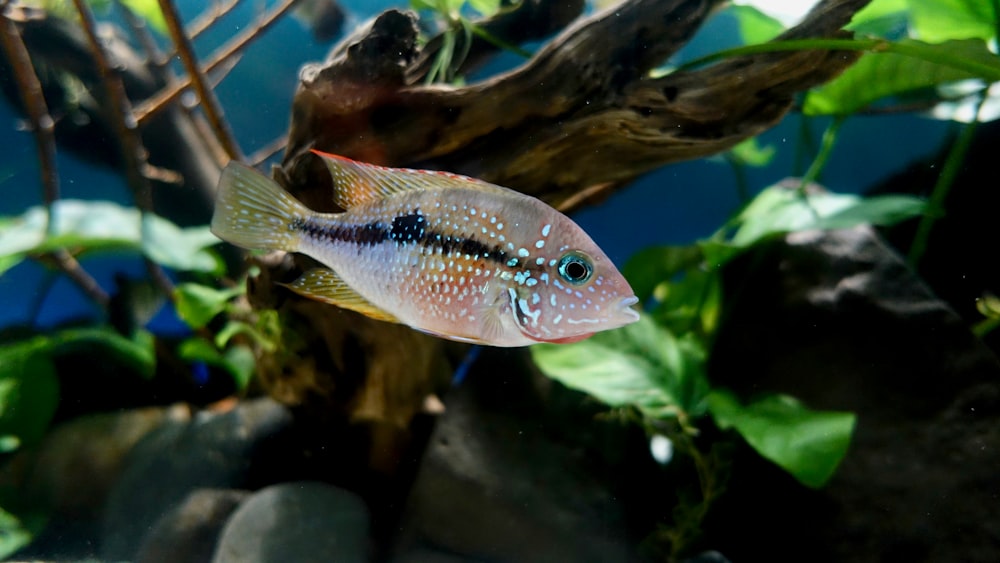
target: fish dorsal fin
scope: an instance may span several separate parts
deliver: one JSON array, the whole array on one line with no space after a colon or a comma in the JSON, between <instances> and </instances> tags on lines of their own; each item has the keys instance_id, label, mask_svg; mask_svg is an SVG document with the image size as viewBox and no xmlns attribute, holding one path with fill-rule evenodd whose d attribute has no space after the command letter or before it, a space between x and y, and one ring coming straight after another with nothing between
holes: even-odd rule
<instances>
[{"instance_id":1,"label":"fish dorsal fin","mask_svg":"<svg viewBox=\"0 0 1000 563\"><path fill-rule=\"evenodd\" d=\"M322 158L331 174L334 184L334 201L340 207L347 209L410 191L463 188L496 193L509 192L508 189L476 179L448 172L386 167L354 161L348 158L319 151L314 149L313 153Z\"/></svg>"},{"instance_id":2,"label":"fish dorsal fin","mask_svg":"<svg viewBox=\"0 0 1000 563\"><path fill-rule=\"evenodd\" d=\"M342 308L349 309L379 320L398 323L400 322L395 316L377 307L356 292L332 270L323 268L315 268L307 271L300 277L290 284L280 284L296 293L315 300L335 305Z\"/></svg>"}]
</instances>

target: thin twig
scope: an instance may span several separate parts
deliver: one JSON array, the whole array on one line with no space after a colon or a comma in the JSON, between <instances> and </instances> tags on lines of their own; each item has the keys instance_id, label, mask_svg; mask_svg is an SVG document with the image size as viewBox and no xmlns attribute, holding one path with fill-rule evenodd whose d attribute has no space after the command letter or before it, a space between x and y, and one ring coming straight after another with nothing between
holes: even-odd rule
<instances>
[{"instance_id":1,"label":"thin twig","mask_svg":"<svg viewBox=\"0 0 1000 563\"><path fill-rule=\"evenodd\" d=\"M257 166L278 152L284 149L287 145L288 139L287 135L282 135L272 141L259 149L250 155L247 160L248 164L255 167Z\"/></svg>"},{"instance_id":2,"label":"thin twig","mask_svg":"<svg viewBox=\"0 0 1000 563\"><path fill-rule=\"evenodd\" d=\"M55 161L56 151L54 132L54 123L49 113L37 75L17 26L0 9L0 43L11 66L22 103L32 127L32 131L39 157L40 173L46 210L46 234L52 234L57 223L52 217L54 203L59 199L59 180ZM49 253L57 267L75 283L95 302L103 308L107 307L110 299L97 282L64 248Z\"/></svg>"},{"instance_id":3,"label":"thin twig","mask_svg":"<svg viewBox=\"0 0 1000 563\"><path fill-rule=\"evenodd\" d=\"M217 1L212 2L212 7L204 11L195 18L190 24L188 30L188 34L192 39L196 38L229 12L238 5L239 0L229 0L225 3L221 3Z\"/></svg>"},{"instance_id":4,"label":"thin twig","mask_svg":"<svg viewBox=\"0 0 1000 563\"><path fill-rule=\"evenodd\" d=\"M143 173L147 166L146 153L138 129L138 124L135 118L120 75L113 71L97 33L94 17L85 0L72 0L80 16L81 25L87 37L92 57L99 70L102 84L107 101L107 116L114 129L124 165L126 180L141 215L141 230L144 241L147 225L146 216L153 212L151 184ZM145 268L155 283L170 299L173 295L173 284L159 265L144 256Z\"/></svg>"},{"instance_id":5,"label":"thin twig","mask_svg":"<svg viewBox=\"0 0 1000 563\"><path fill-rule=\"evenodd\" d=\"M94 278L87 273L76 259L65 248L50 254L56 264L59 270L69 277L89 298L106 310L110 302L110 297L103 289Z\"/></svg>"},{"instance_id":6,"label":"thin twig","mask_svg":"<svg viewBox=\"0 0 1000 563\"><path fill-rule=\"evenodd\" d=\"M56 171L55 154L54 122L50 115L43 95L43 91L26 47L15 23L7 17L6 12L0 11L0 20L3 28L0 32L0 41L12 68L16 84L25 111L31 124L39 159L44 202L47 211L46 218L47 223L46 232L51 233L54 222L50 220L52 205L59 197L59 179Z\"/></svg>"},{"instance_id":7,"label":"thin twig","mask_svg":"<svg viewBox=\"0 0 1000 563\"><path fill-rule=\"evenodd\" d=\"M187 72L190 80L200 100L202 108L217 138L229 157L238 160L243 160L243 154L224 116L223 110L208 82L207 77L201 72L190 40L185 33L172 0L159 0L159 4L177 52Z\"/></svg>"},{"instance_id":8,"label":"thin twig","mask_svg":"<svg viewBox=\"0 0 1000 563\"><path fill-rule=\"evenodd\" d=\"M260 19L255 26L248 27L245 32L235 37L216 51L202 68L202 74L209 74L217 67L239 52L260 36L278 21L280 17L292 8L300 0L283 0L281 4ZM187 88L191 85L191 79L188 77L166 87L157 94L141 103L135 110L135 116L140 126L175 100Z\"/></svg>"},{"instance_id":9,"label":"thin twig","mask_svg":"<svg viewBox=\"0 0 1000 563\"><path fill-rule=\"evenodd\" d=\"M158 70L165 79L170 68L165 65L169 59L159 48L156 44L155 40L149 30L149 27L143 19L139 17L126 5L120 0L115 0L115 4L121 13L131 29L133 34L142 48L150 65Z\"/></svg>"}]
</instances>

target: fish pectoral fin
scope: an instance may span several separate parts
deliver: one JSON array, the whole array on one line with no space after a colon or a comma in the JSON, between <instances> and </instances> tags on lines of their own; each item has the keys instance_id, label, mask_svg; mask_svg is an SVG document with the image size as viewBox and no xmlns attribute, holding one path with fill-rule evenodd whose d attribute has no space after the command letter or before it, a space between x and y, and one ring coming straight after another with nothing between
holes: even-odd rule
<instances>
[{"instance_id":1,"label":"fish pectoral fin","mask_svg":"<svg viewBox=\"0 0 1000 563\"><path fill-rule=\"evenodd\" d=\"M478 314L482 322L481 337L484 342L495 342L501 340L504 328L503 327L502 316L506 309L501 301L483 308Z\"/></svg>"},{"instance_id":2,"label":"fish pectoral fin","mask_svg":"<svg viewBox=\"0 0 1000 563\"><path fill-rule=\"evenodd\" d=\"M396 323L400 322L395 316L379 308L363 297L342 280L338 274L332 270L323 268L317 268L309 270L293 282L289 284L279 284L305 297L355 311L375 319Z\"/></svg>"}]
</instances>

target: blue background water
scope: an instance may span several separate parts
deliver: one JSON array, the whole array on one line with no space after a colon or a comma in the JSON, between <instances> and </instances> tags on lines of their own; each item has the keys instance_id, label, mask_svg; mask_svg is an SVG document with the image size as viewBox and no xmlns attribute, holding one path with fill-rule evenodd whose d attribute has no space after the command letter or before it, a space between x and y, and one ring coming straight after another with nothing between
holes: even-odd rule
<instances>
[{"instance_id":1,"label":"blue background water","mask_svg":"<svg viewBox=\"0 0 1000 563\"><path fill-rule=\"evenodd\" d=\"M740 204L732 169L721 161L701 160L665 167L647 175L598 206L579 211L574 217L619 265L638 249L654 244L686 244L717 229ZM298 68L304 63L322 59L330 46L317 44L300 22L288 16L246 51L242 60L216 91L244 151L250 153L280 136L287 130L290 103L296 86ZM916 116L853 117L843 125L837 145L821 180L831 191L859 193L919 158L939 150L948 133L948 124ZM98 312L70 282L58 277L48 294L43 294L44 268L28 261L0 276L0 327L16 323L32 324L31 312L37 300L45 297L33 324L44 328L73 318L97 316ZM19 127L21 118L5 103L0 104L0 216L16 215L41 202L37 157L31 135ZM63 198L108 199L127 204L131 201L122 179L110 171L92 166L60 151L58 165ZM766 168L747 168L748 184L755 192L793 173L796 145L801 142L799 116L791 115L760 139L778 149L776 158ZM719 16L702 29L692 43L677 58L687 60L731 45L736 33L735 22ZM195 46L203 57L249 22L261 5L257 2L242 2L241 6L200 38ZM144 269L136 257L106 255L84 259L84 267L109 291L116 272L142 278ZM344 5L350 16L344 30L398 2L357 0ZM178 4L186 20L192 18L204 3L199 0L181 0ZM178 329L168 312L154 320L162 330ZM820 120L811 125L814 147L825 124Z\"/></svg>"}]
</instances>

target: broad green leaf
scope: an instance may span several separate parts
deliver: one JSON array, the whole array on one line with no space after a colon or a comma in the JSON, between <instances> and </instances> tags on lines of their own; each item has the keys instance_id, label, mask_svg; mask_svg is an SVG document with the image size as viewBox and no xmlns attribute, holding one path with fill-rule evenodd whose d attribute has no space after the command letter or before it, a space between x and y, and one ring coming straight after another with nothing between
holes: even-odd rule
<instances>
[{"instance_id":1,"label":"broad green leaf","mask_svg":"<svg viewBox=\"0 0 1000 563\"><path fill-rule=\"evenodd\" d=\"M0 559L5 560L16 552L30 543L42 526L40 522L36 522L34 526L29 522L25 522L17 516L0 507Z\"/></svg>"},{"instance_id":2,"label":"broad green leaf","mask_svg":"<svg viewBox=\"0 0 1000 563\"><path fill-rule=\"evenodd\" d=\"M19 217L11 218L0 224L0 274L30 255L66 248L74 252L97 251L127 251L144 252L150 259L164 266L183 271L218 272L221 267L219 259L205 248L221 242L204 227L181 228L160 217L149 215L143 221L138 210L103 201L61 200L53 205L53 235L46 235L46 210L40 206L32 207ZM142 231L147 233L144 241Z\"/></svg>"},{"instance_id":3,"label":"broad green leaf","mask_svg":"<svg viewBox=\"0 0 1000 563\"><path fill-rule=\"evenodd\" d=\"M677 334L685 334L693 331L699 335L708 335L712 333L717 324L721 310L721 284L718 273L713 269L693 268L686 271L682 277L674 281L665 281L658 286L654 295L658 303L650 313L660 324Z\"/></svg>"},{"instance_id":4,"label":"broad green leaf","mask_svg":"<svg viewBox=\"0 0 1000 563\"><path fill-rule=\"evenodd\" d=\"M244 346L236 346L222 353L213 344L199 337L191 337L182 342L178 348L178 355L183 359L190 362L200 362L224 370L231 375L238 389L245 389L251 377L256 366L256 360L252 351Z\"/></svg>"},{"instance_id":5,"label":"broad green leaf","mask_svg":"<svg viewBox=\"0 0 1000 563\"><path fill-rule=\"evenodd\" d=\"M909 21L909 0L874 0L852 16L851 22L847 28L852 31L865 35L875 36L893 39L898 39L906 36L907 28Z\"/></svg>"},{"instance_id":6,"label":"broad green leaf","mask_svg":"<svg viewBox=\"0 0 1000 563\"><path fill-rule=\"evenodd\" d=\"M202 328L217 315L224 310L228 301L243 292L243 287L224 289L219 289L195 283L182 283L175 288L174 295L175 305L178 316L194 329Z\"/></svg>"},{"instance_id":7,"label":"broad green leaf","mask_svg":"<svg viewBox=\"0 0 1000 563\"><path fill-rule=\"evenodd\" d=\"M725 12L737 20L741 36L745 44L755 44L769 41L777 36L785 30L785 26L778 20L762 12L758 8L748 5L730 5Z\"/></svg>"},{"instance_id":8,"label":"broad green leaf","mask_svg":"<svg viewBox=\"0 0 1000 563\"><path fill-rule=\"evenodd\" d=\"M59 383L51 359L39 343L30 341L0 346L0 436L15 437L18 446L31 446L39 442L50 424L59 401Z\"/></svg>"},{"instance_id":9,"label":"broad green leaf","mask_svg":"<svg viewBox=\"0 0 1000 563\"><path fill-rule=\"evenodd\" d=\"M159 0L122 0L122 3L134 13L142 19L153 29L159 33L166 36L168 32L166 23L158 1Z\"/></svg>"},{"instance_id":10,"label":"broad green leaf","mask_svg":"<svg viewBox=\"0 0 1000 563\"><path fill-rule=\"evenodd\" d=\"M810 410L794 398L783 395L770 395L744 406L731 392L717 389L708 394L708 408L720 429L734 428L759 454L786 470L804 485L813 488L823 487L831 477L847 451L856 419L854 413Z\"/></svg>"},{"instance_id":11,"label":"broad green leaf","mask_svg":"<svg viewBox=\"0 0 1000 563\"><path fill-rule=\"evenodd\" d=\"M252 339L258 345L268 352L272 352L276 350L276 343L268 338L261 330L243 321L237 320L229 320L217 333L215 339L216 346L220 349L225 349L228 345L231 339L238 334L242 334Z\"/></svg>"},{"instance_id":12,"label":"broad green leaf","mask_svg":"<svg viewBox=\"0 0 1000 563\"><path fill-rule=\"evenodd\" d=\"M142 249L146 256L157 263L181 271L188 271L220 273L224 267L220 259L213 253L203 250L221 242L210 230L209 226L181 228L170 222L157 216L147 215L145 219L147 223L146 238L142 242Z\"/></svg>"},{"instance_id":13,"label":"broad green leaf","mask_svg":"<svg viewBox=\"0 0 1000 563\"><path fill-rule=\"evenodd\" d=\"M990 0L909 0L913 28L916 37L924 41L935 43L958 39L976 38L986 40L993 38L996 34L996 15Z\"/></svg>"},{"instance_id":14,"label":"broad green leaf","mask_svg":"<svg viewBox=\"0 0 1000 563\"><path fill-rule=\"evenodd\" d=\"M889 195L864 198L856 195L827 193L807 194L795 189L773 186L760 193L737 218L738 227L731 240L731 244L740 248L747 247L763 239L774 235L803 230L847 228L862 224L885 226L919 215L926 209L926 202L913 196Z\"/></svg>"},{"instance_id":15,"label":"broad green leaf","mask_svg":"<svg viewBox=\"0 0 1000 563\"><path fill-rule=\"evenodd\" d=\"M768 165L773 159L776 154L777 150L774 145L761 145L757 137L751 137L739 143L730 150L730 155L738 162L745 165L755 167L763 167Z\"/></svg>"},{"instance_id":16,"label":"broad green leaf","mask_svg":"<svg viewBox=\"0 0 1000 563\"><path fill-rule=\"evenodd\" d=\"M570 387L583 391L612 406L635 406L647 415L660 418L682 415L696 416L704 412L704 398L707 391L707 382L703 373L704 351L693 338L679 339L657 325L644 314L639 321L616 330L601 332L584 341L571 344L539 344L531 348L533 359L544 374Z\"/></svg>"},{"instance_id":17,"label":"broad green leaf","mask_svg":"<svg viewBox=\"0 0 1000 563\"><path fill-rule=\"evenodd\" d=\"M154 336L146 330L136 330L131 339L124 337L111 328L83 328L62 330L49 336L37 337L43 339L45 346L51 348L53 355L81 349L100 349L101 353L110 361L128 368L144 378L153 377L156 365Z\"/></svg>"},{"instance_id":18,"label":"broad green leaf","mask_svg":"<svg viewBox=\"0 0 1000 563\"><path fill-rule=\"evenodd\" d=\"M666 280L672 279L686 270L698 266L702 260L702 254L698 246L653 246L641 250L632 256L626 263L622 269L623 274L642 303L646 302L653 295L655 288Z\"/></svg>"},{"instance_id":19,"label":"broad green leaf","mask_svg":"<svg viewBox=\"0 0 1000 563\"><path fill-rule=\"evenodd\" d=\"M233 377L237 389L242 390L246 389L256 369L256 358L252 350L245 346L235 346L225 351L224 357L229 367L229 372Z\"/></svg>"},{"instance_id":20,"label":"broad green leaf","mask_svg":"<svg viewBox=\"0 0 1000 563\"><path fill-rule=\"evenodd\" d=\"M983 41L974 39L948 42L933 45L914 41L903 41L898 44L915 56L901 54L894 52L867 53L856 63L834 80L808 93L803 104L803 112L808 115L846 115L855 113L884 98L910 94L945 84L969 79L984 78L981 74L948 65L955 59L971 61L1000 72L1000 58L989 51Z\"/></svg>"},{"instance_id":21,"label":"broad green leaf","mask_svg":"<svg viewBox=\"0 0 1000 563\"><path fill-rule=\"evenodd\" d=\"M410 5L413 9L418 11L423 10L436 10L436 5L426 0L410 0Z\"/></svg>"},{"instance_id":22,"label":"broad green leaf","mask_svg":"<svg viewBox=\"0 0 1000 563\"><path fill-rule=\"evenodd\" d=\"M469 5L477 12L485 17L489 17L497 13L500 8L500 0L468 0Z\"/></svg>"}]
</instances>

